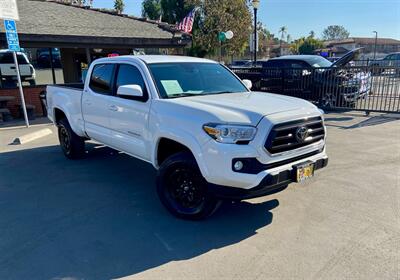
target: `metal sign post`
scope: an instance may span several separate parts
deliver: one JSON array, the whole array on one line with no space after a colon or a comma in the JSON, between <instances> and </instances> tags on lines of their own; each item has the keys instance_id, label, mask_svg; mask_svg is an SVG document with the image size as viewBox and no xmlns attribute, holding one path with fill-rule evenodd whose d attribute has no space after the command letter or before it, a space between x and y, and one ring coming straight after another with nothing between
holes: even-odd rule
<instances>
[{"instance_id":1,"label":"metal sign post","mask_svg":"<svg viewBox=\"0 0 400 280\"><path fill-rule=\"evenodd\" d=\"M21 105L24 116L25 122L27 127L29 127L29 123L25 102L19 68L17 56L17 52L20 51L19 41L17 31L16 24L14 20L4 20L4 25L6 32L7 41L8 45L8 49L13 52L13 56L16 70L17 77L19 89L21 101Z\"/></svg>"}]
</instances>

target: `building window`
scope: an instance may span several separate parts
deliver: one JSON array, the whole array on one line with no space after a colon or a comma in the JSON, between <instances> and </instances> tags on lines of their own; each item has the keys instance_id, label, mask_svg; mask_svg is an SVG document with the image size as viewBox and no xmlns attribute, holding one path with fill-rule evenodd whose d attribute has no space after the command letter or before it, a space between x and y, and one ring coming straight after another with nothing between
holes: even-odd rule
<instances>
[{"instance_id":1,"label":"building window","mask_svg":"<svg viewBox=\"0 0 400 280\"><path fill-rule=\"evenodd\" d=\"M64 84L60 50L57 48L23 48L17 54L22 84L24 87L29 86L44 85L57 83ZM15 67L12 52L2 48L0 51L0 88L16 88L18 85Z\"/></svg>"}]
</instances>

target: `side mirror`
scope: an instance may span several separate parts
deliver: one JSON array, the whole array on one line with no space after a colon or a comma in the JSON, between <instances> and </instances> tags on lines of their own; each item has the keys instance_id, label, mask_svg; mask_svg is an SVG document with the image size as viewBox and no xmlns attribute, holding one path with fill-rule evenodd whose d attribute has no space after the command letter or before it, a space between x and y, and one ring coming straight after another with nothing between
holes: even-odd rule
<instances>
[{"instance_id":1,"label":"side mirror","mask_svg":"<svg viewBox=\"0 0 400 280\"><path fill-rule=\"evenodd\" d=\"M250 90L252 87L252 82L249 80L248 79L244 79L243 81L242 79L243 84Z\"/></svg>"},{"instance_id":2,"label":"side mirror","mask_svg":"<svg viewBox=\"0 0 400 280\"><path fill-rule=\"evenodd\" d=\"M138 85L133 84L131 85L126 85L118 87L117 94L118 96L127 97L143 97L143 92L142 88Z\"/></svg>"}]
</instances>

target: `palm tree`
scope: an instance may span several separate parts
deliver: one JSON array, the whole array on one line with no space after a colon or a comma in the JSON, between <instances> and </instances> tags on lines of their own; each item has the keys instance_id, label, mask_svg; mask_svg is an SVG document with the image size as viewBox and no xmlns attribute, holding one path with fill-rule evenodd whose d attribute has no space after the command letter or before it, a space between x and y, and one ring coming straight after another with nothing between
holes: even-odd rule
<instances>
[{"instance_id":1,"label":"palm tree","mask_svg":"<svg viewBox=\"0 0 400 280\"><path fill-rule=\"evenodd\" d=\"M282 26L281 28L280 26L278 33L282 34L281 35L280 46L280 53L282 56L282 43L284 39L286 34L287 34L287 28L286 26Z\"/></svg>"},{"instance_id":2,"label":"palm tree","mask_svg":"<svg viewBox=\"0 0 400 280\"><path fill-rule=\"evenodd\" d=\"M118 12L116 13L121 14L123 11L125 7L124 1L122 0L115 0L114 5L114 9Z\"/></svg>"}]
</instances>

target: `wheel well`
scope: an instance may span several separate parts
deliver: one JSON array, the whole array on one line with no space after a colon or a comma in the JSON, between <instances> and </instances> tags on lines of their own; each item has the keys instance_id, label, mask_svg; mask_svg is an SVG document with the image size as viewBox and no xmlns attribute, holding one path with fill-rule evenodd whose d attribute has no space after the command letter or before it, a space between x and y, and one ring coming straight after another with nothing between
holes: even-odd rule
<instances>
[{"instance_id":1,"label":"wheel well","mask_svg":"<svg viewBox=\"0 0 400 280\"><path fill-rule=\"evenodd\" d=\"M55 108L54 111L54 119L56 124L58 124L61 119L66 118L66 117L65 113L61 110L57 108Z\"/></svg>"},{"instance_id":2,"label":"wheel well","mask_svg":"<svg viewBox=\"0 0 400 280\"><path fill-rule=\"evenodd\" d=\"M191 153L190 149L184 145L180 143L170 139L166 138L161 138L158 145L157 154L157 164L160 165L170 156L179 152L181 152L186 151Z\"/></svg>"}]
</instances>

